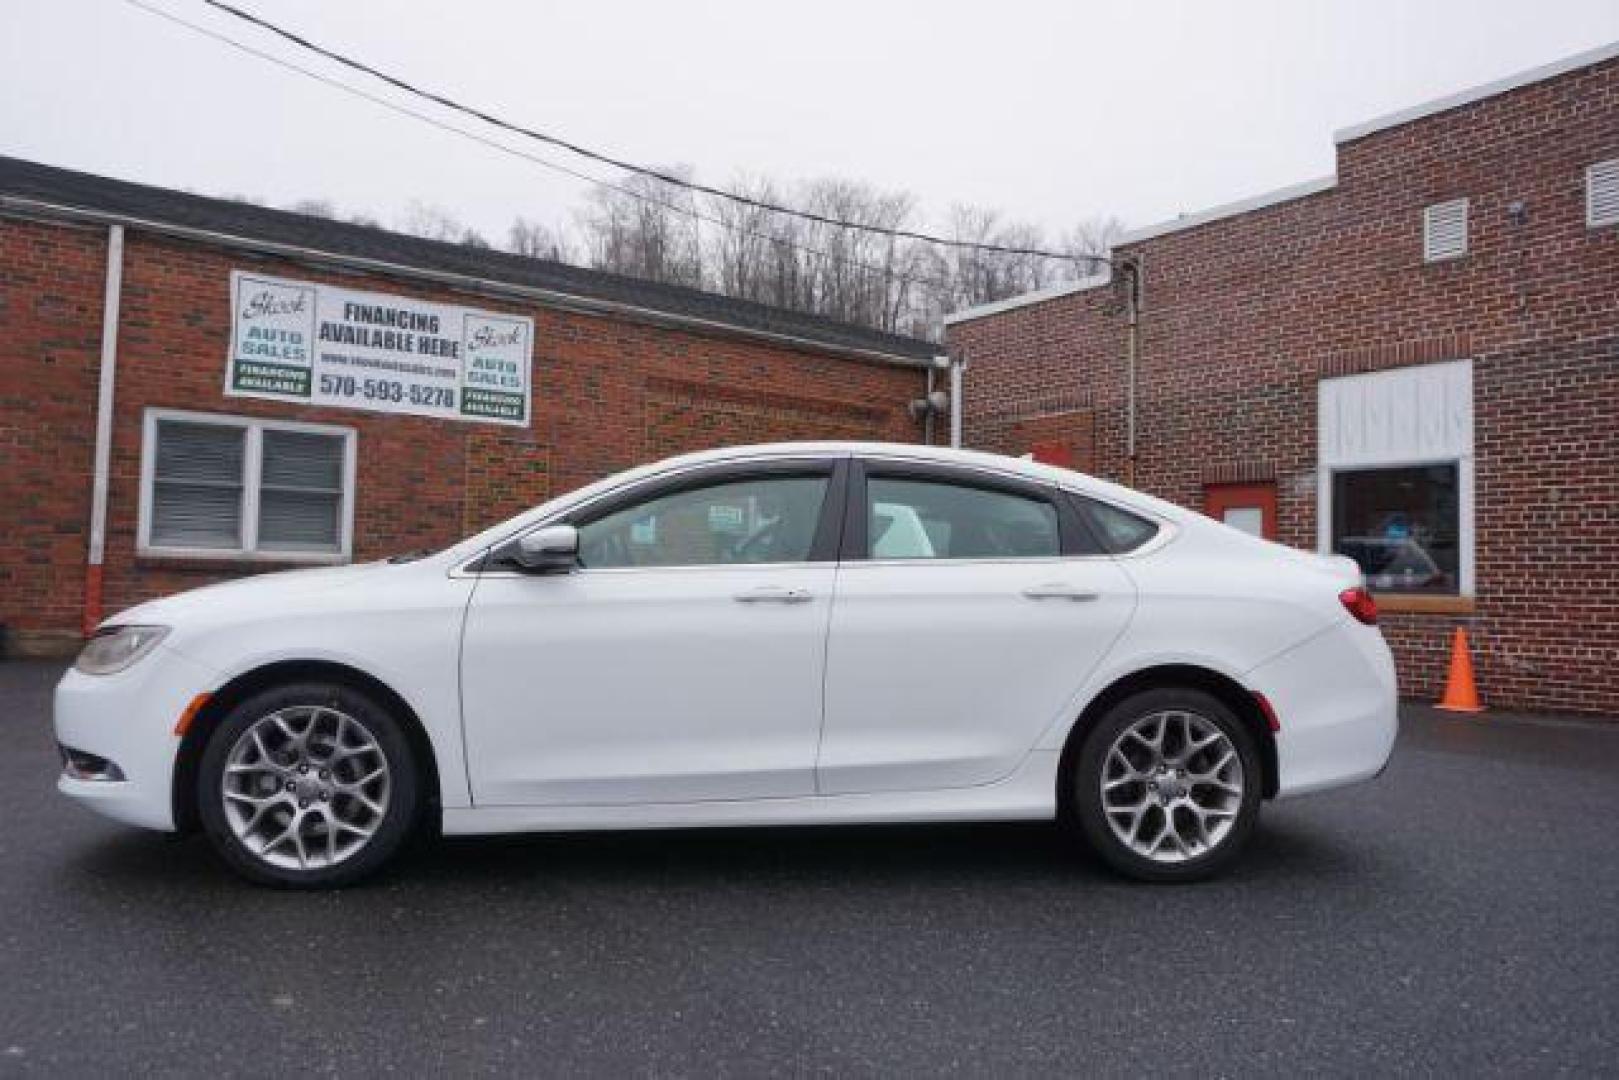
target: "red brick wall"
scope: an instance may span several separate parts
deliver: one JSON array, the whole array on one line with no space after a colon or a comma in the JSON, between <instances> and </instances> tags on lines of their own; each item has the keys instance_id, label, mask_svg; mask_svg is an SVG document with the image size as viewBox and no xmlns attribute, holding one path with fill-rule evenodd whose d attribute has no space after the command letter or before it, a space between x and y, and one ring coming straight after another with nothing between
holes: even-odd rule
<instances>
[{"instance_id":1,"label":"red brick wall","mask_svg":"<svg viewBox=\"0 0 1619 1080\"><path fill-rule=\"evenodd\" d=\"M109 613L158 595L274 566L137 557L136 546L143 413L148 406L315 421L353 428L357 433L356 560L446 543L554 495L633 464L689 449L781 439L845 436L915 442L921 434L905 407L923 391L922 370L848 360L716 334L710 335L451 292L374 275L315 268L131 231L126 238L105 578L105 608ZM106 232L0 218L0 593L0 621L24 639L77 635L82 610ZM235 267L530 316L535 320L533 425L527 430L225 397L222 390L229 339L229 272Z\"/></svg>"},{"instance_id":2,"label":"red brick wall","mask_svg":"<svg viewBox=\"0 0 1619 1080\"><path fill-rule=\"evenodd\" d=\"M89 518L96 393L107 237L105 231L0 221L0 622L14 629L27 624L73 631L78 627L83 595L86 533Z\"/></svg>"},{"instance_id":3,"label":"red brick wall","mask_svg":"<svg viewBox=\"0 0 1619 1080\"><path fill-rule=\"evenodd\" d=\"M1451 629L1468 626L1484 695L1489 705L1619 715L1619 263L1619 228L1589 229L1584 224L1584 169L1619 154L1619 62L1611 61L1340 145L1337 186L1327 191L1128 245L1145 267L1139 394L1137 487L1200 509L1205 484L1231 478L1276 478L1281 540L1313 549L1316 536L1316 394L1320 377L1469 357L1474 361L1477 598L1472 614L1388 614L1384 620L1407 694L1426 699L1441 690ZM950 346L969 355L965 399L968 444L1020 454L1018 423L1088 402L1095 411L1096 472L1117 478L1124 474L1124 323L1118 286L1105 286L951 326ZM1422 210L1431 203L1462 196L1470 198L1470 251L1463 260L1429 265L1422 260ZM1514 224L1507 207L1522 200L1528 221Z\"/></svg>"}]
</instances>

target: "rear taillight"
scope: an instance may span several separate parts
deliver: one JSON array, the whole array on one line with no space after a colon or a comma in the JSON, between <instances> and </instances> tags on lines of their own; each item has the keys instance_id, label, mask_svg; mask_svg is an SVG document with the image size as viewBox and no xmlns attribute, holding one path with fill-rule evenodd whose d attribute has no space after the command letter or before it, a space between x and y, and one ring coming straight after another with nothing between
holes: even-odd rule
<instances>
[{"instance_id":1,"label":"rear taillight","mask_svg":"<svg viewBox=\"0 0 1619 1080\"><path fill-rule=\"evenodd\" d=\"M1358 621L1366 625L1376 625L1378 616L1377 605L1371 593L1364 587L1356 587L1341 591L1339 598L1346 610Z\"/></svg>"}]
</instances>

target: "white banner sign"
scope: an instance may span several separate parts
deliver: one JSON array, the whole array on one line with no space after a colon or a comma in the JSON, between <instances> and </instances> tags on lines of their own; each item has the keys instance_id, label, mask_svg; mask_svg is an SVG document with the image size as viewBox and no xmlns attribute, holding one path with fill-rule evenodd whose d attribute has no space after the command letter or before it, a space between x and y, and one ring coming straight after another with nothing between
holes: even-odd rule
<instances>
[{"instance_id":1,"label":"white banner sign","mask_svg":"<svg viewBox=\"0 0 1619 1080\"><path fill-rule=\"evenodd\" d=\"M299 401L314 404L522 426L530 424L533 320L407 298L232 271L232 340L225 387L227 395Z\"/></svg>"}]
</instances>

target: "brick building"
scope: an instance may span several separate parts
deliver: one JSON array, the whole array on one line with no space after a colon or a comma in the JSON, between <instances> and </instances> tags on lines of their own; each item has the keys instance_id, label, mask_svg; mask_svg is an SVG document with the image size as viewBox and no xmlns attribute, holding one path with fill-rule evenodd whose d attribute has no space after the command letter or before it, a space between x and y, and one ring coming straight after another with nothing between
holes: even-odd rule
<instances>
[{"instance_id":1,"label":"brick building","mask_svg":"<svg viewBox=\"0 0 1619 1080\"><path fill-rule=\"evenodd\" d=\"M1406 693L1427 698L1440 692L1453 627L1468 628L1486 703L1539 710L1619 714L1619 46L1612 47L1338 132L1336 175L1127 234L1114 251L1114 274L958 313L946 320L951 354L966 361L963 401L966 444L1072 463L1299 547L1346 553L1361 562L1379 599Z\"/></svg>"},{"instance_id":2,"label":"brick building","mask_svg":"<svg viewBox=\"0 0 1619 1080\"><path fill-rule=\"evenodd\" d=\"M445 543L616 469L682 451L732 443L820 437L919 440L923 430L907 407L924 394L934 346L760 304L0 158L0 621L13 652L75 648L87 623L153 596L265 569L375 557Z\"/></svg>"}]
</instances>

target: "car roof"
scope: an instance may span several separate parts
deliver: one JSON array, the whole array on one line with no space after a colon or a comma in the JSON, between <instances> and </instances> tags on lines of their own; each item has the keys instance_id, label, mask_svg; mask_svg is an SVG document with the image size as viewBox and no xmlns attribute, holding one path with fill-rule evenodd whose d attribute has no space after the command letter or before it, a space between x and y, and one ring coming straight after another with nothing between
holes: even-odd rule
<instances>
[{"instance_id":1,"label":"car roof","mask_svg":"<svg viewBox=\"0 0 1619 1080\"><path fill-rule=\"evenodd\" d=\"M1096 477L1024 459L976 451L909 443L866 441L802 441L730 446L699 451L655 461L614 474L557 497L452 545L444 554L457 562L516 530L527 527L583 499L595 497L614 488L651 479L663 473L703 465L787 457L884 457L976 468L1017 475L1097 497L1183 527L1201 517L1171 503Z\"/></svg>"},{"instance_id":2,"label":"car roof","mask_svg":"<svg viewBox=\"0 0 1619 1080\"><path fill-rule=\"evenodd\" d=\"M1135 507L1180 522L1189 512L1182 507L1092 475L1023 458L972 450L898 442L860 441L803 441L731 446L686 454L657 463L659 468L783 456L860 456L897 457L913 460L975 467L1010 473L1119 501L1122 505Z\"/></svg>"}]
</instances>

